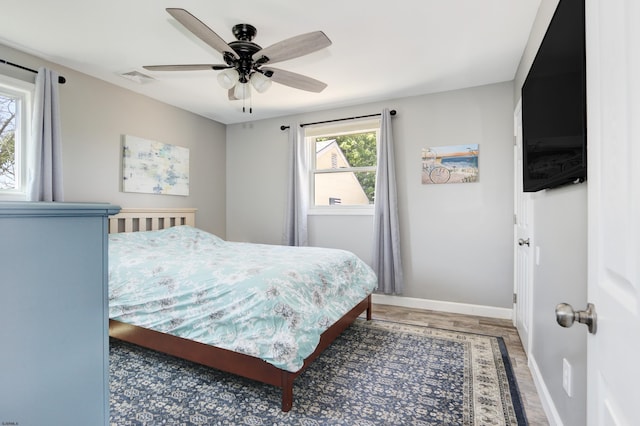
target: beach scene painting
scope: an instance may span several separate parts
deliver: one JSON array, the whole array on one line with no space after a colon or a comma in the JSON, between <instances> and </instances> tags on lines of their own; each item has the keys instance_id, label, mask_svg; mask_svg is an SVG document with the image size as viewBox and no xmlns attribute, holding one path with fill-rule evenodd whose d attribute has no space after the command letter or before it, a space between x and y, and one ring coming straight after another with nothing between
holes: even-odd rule
<instances>
[{"instance_id":1,"label":"beach scene painting","mask_svg":"<svg viewBox=\"0 0 640 426\"><path fill-rule=\"evenodd\" d=\"M467 144L461 145L430 147L426 147L422 149L422 184L468 183L471 182L477 182L479 169L478 162L479 144Z\"/></svg>"}]
</instances>

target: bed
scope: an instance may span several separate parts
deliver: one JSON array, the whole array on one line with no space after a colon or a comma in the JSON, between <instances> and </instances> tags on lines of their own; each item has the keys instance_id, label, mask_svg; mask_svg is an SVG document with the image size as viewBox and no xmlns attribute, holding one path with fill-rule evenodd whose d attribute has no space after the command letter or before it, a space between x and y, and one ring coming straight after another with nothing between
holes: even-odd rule
<instances>
[{"instance_id":1,"label":"bed","mask_svg":"<svg viewBox=\"0 0 640 426\"><path fill-rule=\"evenodd\" d=\"M375 273L352 253L332 249L306 248L228 242L195 227L195 209L123 209L119 214L110 218L109 290L110 308L109 333L111 337L281 388L281 409L288 412L293 406L293 381L362 313L371 320L371 294L376 285ZM319 269L324 262L330 265L328 270ZM140 290L141 285L151 285L148 289ZM250 312L240 311L248 306ZM279 274L280 262L284 270Z\"/></svg>"}]
</instances>

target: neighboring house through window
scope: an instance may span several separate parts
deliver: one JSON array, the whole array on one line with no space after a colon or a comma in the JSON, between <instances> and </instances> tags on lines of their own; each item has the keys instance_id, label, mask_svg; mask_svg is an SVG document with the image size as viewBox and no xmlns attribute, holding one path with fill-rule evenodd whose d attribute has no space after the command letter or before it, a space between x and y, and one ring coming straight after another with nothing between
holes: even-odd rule
<instances>
[{"instance_id":1,"label":"neighboring house through window","mask_svg":"<svg viewBox=\"0 0 640 426\"><path fill-rule=\"evenodd\" d=\"M375 184L377 160L377 136L379 128L379 119L374 120L356 121L345 124L332 124L305 129L307 140L311 143L313 156L311 167L311 180L310 178L312 208L337 208L342 210L346 207L355 207L372 209L374 201Z\"/></svg>"},{"instance_id":2,"label":"neighboring house through window","mask_svg":"<svg viewBox=\"0 0 640 426\"><path fill-rule=\"evenodd\" d=\"M31 101L34 88L33 84L0 75L0 200L24 200L26 195L26 161L30 123Z\"/></svg>"}]
</instances>

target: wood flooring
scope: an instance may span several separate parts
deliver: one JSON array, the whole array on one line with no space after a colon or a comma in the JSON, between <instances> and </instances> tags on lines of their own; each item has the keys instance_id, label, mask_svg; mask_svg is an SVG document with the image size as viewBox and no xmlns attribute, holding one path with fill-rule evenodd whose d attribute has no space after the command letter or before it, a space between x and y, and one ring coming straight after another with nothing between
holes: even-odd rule
<instances>
[{"instance_id":1,"label":"wood flooring","mask_svg":"<svg viewBox=\"0 0 640 426\"><path fill-rule=\"evenodd\" d=\"M377 304L373 304L373 319L381 319L405 323L422 325L465 332L493 335L502 337L505 341L511 362L518 384L529 425L542 426L549 424L541 404L528 366L527 359L517 332L510 320L465 315Z\"/></svg>"}]
</instances>

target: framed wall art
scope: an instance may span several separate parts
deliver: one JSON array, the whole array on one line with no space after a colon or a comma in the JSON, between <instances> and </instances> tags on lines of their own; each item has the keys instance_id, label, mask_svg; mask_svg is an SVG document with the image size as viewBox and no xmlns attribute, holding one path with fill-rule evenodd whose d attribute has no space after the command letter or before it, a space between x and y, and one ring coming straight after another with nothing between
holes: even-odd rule
<instances>
[{"instance_id":1,"label":"framed wall art","mask_svg":"<svg viewBox=\"0 0 640 426\"><path fill-rule=\"evenodd\" d=\"M122 142L122 192L129 192L189 196L189 149L182 147L144 139L124 134Z\"/></svg>"},{"instance_id":2,"label":"framed wall art","mask_svg":"<svg viewBox=\"0 0 640 426\"><path fill-rule=\"evenodd\" d=\"M422 184L436 184L477 182L479 169L478 164L479 144L468 144L464 145L429 147L423 148L421 156L422 162L422 172L421 176Z\"/></svg>"}]
</instances>

